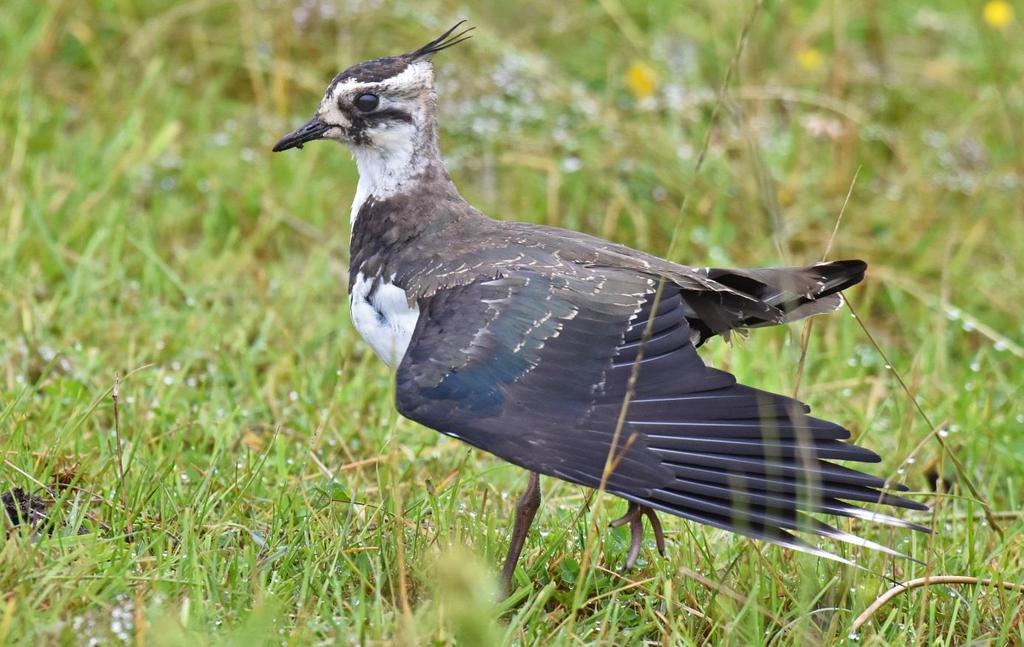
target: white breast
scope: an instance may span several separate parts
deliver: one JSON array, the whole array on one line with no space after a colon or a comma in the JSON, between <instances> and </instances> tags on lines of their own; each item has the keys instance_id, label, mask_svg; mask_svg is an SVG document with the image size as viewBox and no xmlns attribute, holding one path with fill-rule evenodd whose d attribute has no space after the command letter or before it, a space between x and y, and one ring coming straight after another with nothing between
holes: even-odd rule
<instances>
[{"instance_id":1,"label":"white breast","mask_svg":"<svg viewBox=\"0 0 1024 647\"><path fill-rule=\"evenodd\" d=\"M393 367L400 363L407 349L419 315L418 307L409 307L405 291L388 281L381 280L371 295L370 291L374 281L372 277L366 277L360 273L351 287L350 299L351 315L354 325L364 340L370 345L381 360Z\"/></svg>"}]
</instances>

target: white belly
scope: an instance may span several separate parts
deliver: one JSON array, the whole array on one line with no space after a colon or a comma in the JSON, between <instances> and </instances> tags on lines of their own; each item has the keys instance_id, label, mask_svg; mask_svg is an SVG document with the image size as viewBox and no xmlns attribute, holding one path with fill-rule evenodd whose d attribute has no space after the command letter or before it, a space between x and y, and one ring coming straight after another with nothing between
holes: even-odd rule
<instances>
[{"instance_id":1,"label":"white belly","mask_svg":"<svg viewBox=\"0 0 1024 647\"><path fill-rule=\"evenodd\" d=\"M351 317L357 330L365 341L370 345L381 360L393 367L400 363L407 349L418 318L419 312L417 307L410 307L404 290L386 281L381 281L372 295L368 295L374 279L358 274L352 286L350 295Z\"/></svg>"}]
</instances>

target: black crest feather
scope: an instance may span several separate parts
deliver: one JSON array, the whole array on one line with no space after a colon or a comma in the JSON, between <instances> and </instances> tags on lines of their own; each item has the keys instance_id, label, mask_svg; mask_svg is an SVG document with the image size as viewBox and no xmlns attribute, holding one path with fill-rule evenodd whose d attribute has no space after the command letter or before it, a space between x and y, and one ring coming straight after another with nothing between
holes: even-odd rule
<instances>
[{"instance_id":1,"label":"black crest feather","mask_svg":"<svg viewBox=\"0 0 1024 647\"><path fill-rule=\"evenodd\" d=\"M472 37L470 33L475 27L469 27L457 33L455 33L467 20L461 20L441 35L418 49L406 55L413 59L417 59L426 57L465 41Z\"/></svg>"}]
</instances>

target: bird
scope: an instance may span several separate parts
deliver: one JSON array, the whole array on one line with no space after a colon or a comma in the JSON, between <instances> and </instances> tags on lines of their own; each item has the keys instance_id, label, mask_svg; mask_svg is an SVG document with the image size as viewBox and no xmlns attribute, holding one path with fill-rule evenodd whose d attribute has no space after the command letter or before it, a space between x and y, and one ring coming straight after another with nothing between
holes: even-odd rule
<instances>
[{"instance_id":1,"label":"bird","mask_svg":"<svg viewBox=\"0 0 1024 647\"><path fill-rule=\"evenodd\" d=\"M629 525L631 543L624 568L633 568L642 548L646 518L660 554L666 554L659 512L830 559L847 560L808 541L817 536L898 555L902 553L831 526L819 517L848 517L927 532L927 528L862 504L927 511L927 506L900 495L908 488L833 461L879 462L879 454L848 442L851 433L839 424L809 415L809 407L796 399L741 385L732 374L707 365L696 350L710 339L834 311L842 304L841 291L862 281L867 267L862 260L842 260L799 267L736 269L686 266L584 233L487 216L460 196L440 153L433 56L472 37L463 20L426 44L407 53L367 60L342 71L331 80L312 119L275 143L274 153L297 148L316 140L331 140L349 147L360 175L350 213L349 301L353 326L380 359L394 370L395 405L400 415L527 470L527 486L517 501L509 547L499 576L506 594L541 501L540 474L609 493L627 501L627 511L610 526Z\"/></svg>"}]
</instances>

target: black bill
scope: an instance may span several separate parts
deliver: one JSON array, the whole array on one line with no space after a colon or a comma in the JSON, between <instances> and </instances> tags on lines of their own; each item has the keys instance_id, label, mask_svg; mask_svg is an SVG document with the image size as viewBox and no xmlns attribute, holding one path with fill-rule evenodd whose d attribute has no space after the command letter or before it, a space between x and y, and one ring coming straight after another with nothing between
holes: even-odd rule
<instances>
[{"instance_id":1,"label":"black bill","mask_svg":"<svg viewBox=\"0 0 1024 647\"><path fill-rule=\"evenodd\" d=\"M301 127L283 137L277 142L273 148L273 152L279 152L293 148L302 148L304 143L322 138L325 132L331 128L330 125L322 121L318 117L313 117Z\"/></svg>"}]
</instances>

